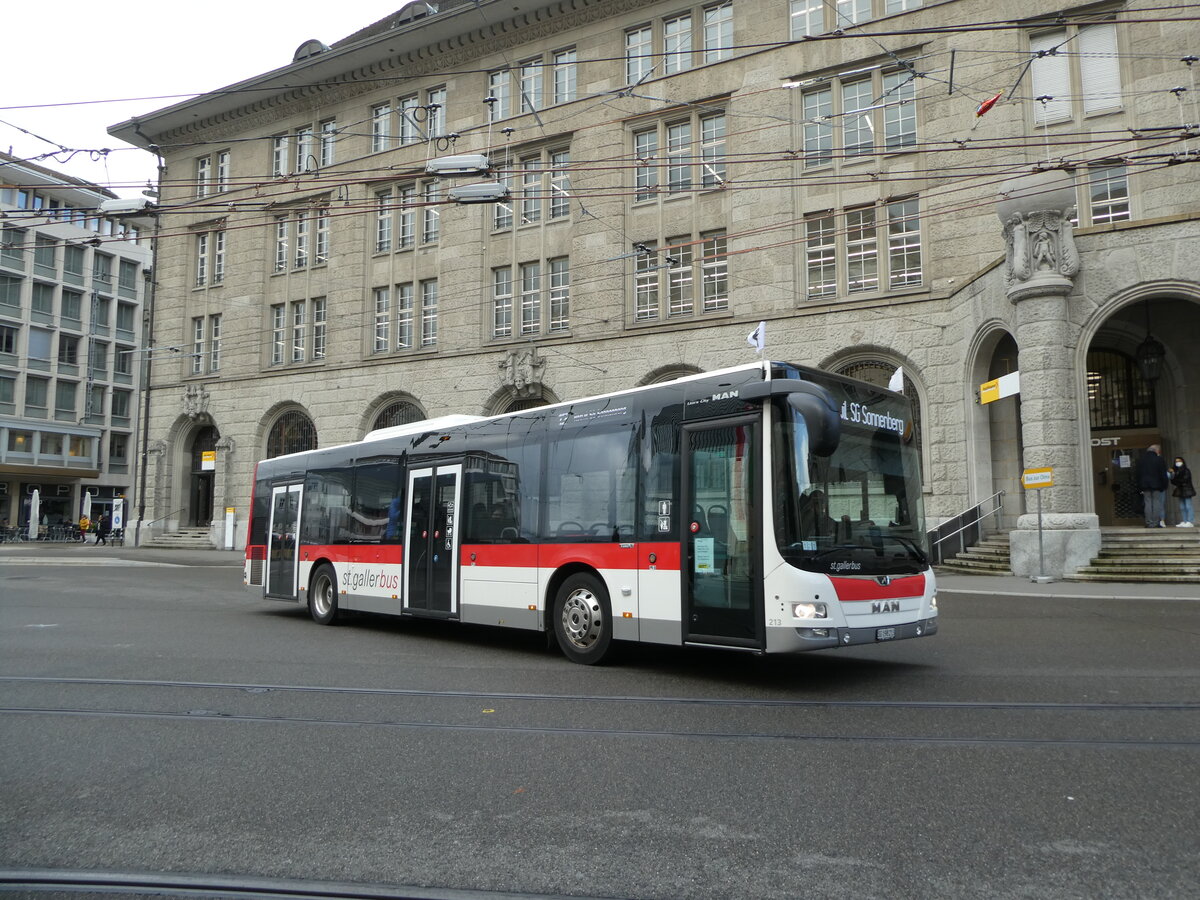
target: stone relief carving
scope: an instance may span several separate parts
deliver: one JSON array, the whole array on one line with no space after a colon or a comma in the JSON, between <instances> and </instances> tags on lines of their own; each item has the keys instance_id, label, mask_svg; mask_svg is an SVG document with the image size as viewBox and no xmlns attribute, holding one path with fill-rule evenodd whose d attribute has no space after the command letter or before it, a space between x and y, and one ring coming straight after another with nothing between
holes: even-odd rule
<instances>
[{"instance_id":1,"label":"stone relief carving","mask_svg":"<svg viewBox=\"0 0 1200 900\"><path fill-rule=\"evenodd\" d=\"M190 419L195 420L207 414L210 397L209 393L203 385L195 384L189 384L184 389L182 396L183 411Z\"/></svg>"},{"instance_id":2,"label":"stone relief carving","mask_svg":"<svg viewBox=\"0 0 1200 900\"><path fill-rule=\"evenodd\" d=\"M499 363L500 377L501 384L512 390L516 396L527 398L537 397L541 395L546 362L538 356L536 348L509 351Z\"/></svg>"},{"instance_id":3,"label":"stone relief carving","mask_svg":"<svg viewBox=\"0 0 1200 900\"><path fill-rule=\"evenodd\" d=\"M1074 209L1059 210L1041 210L1029 212L1013 212L1004 223L1003 233L1006 243L1006 285L1011 295L1014 290L1044 286L1053 290L1065 284L1069 290L1071 280L1080 270L1080 258L1073 237L1073 227L1069 219Z\"/></svg>"}]
</instances>

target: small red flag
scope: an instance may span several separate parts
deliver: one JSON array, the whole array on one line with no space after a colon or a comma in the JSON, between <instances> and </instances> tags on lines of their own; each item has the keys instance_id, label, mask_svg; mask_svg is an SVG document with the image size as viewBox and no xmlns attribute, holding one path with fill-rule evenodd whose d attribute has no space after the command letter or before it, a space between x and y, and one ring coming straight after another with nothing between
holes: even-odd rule
<instances>
[{"instance_id":1,"label":"small red flag","mask_svg":"<svg viewBox=\"0 0 1200 900\"><path fill-rule=\"evenodd\" d=\"M987 113L996 104L1003 94L1003 90L996 94L979 105L976 112L976 117L980 117Z\"/></svg>"}]
</instances>

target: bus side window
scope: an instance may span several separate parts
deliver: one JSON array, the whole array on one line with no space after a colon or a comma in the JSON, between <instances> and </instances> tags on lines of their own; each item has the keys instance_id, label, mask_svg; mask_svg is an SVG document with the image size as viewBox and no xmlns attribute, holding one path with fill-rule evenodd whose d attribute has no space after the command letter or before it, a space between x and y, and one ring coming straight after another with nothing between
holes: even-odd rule
<instances>
[{"instance_id":1,"label":"bus side window","mask_svg":"<svg viewBox=\"0 0 1200 900\"><path fill-rule=\"evenodd\" d=\"M353 502L351 510L351 528L354 542L377 543L398 543L402 540L403 499L400 487L400 468L398 460L392 458L380 459L357 460L355 467Z\"/></svg>"},{"instance_id":2,"label":"bus side window","mask_svg":"<svg viewBox=\"0 0 1200 900\"><path fill-rule=\"evenodd\" d=\"M350 468L311 469L306 475L300 532L301 543L320 545L343 543L348 540L347 525L350 517L351 491L353 472Z\"/></svg>"}]
</instances>

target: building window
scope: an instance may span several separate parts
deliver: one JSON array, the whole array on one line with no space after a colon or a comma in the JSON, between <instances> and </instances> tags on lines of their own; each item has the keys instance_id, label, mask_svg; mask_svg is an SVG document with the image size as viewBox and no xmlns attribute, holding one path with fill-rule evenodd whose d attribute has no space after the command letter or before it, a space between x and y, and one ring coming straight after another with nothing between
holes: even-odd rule
<instances>
[{"instance_id":1,"label":"building window","mask_svg":"<svg viewBox=\"0 0 1200 900\"><path fill-rule=\"evenodd\" d=\"M376 217L375 240L375 253L387 252L391 250L392 234L392 209L391 205L392 191L387 190L376 192Z\"/></svg>"},{"instance_id":2,"label":"building window","mask_svg":"<svg viewBox=\"0 0 1200 900\"><path fill-rule=\"evenodd\" d=\"M312 327L313 331L312 346L312 360L322 360L326 358L327 329L327 302L325 298L313 298L312 303Z\"/></svg>"},{"instance_id":3,"label":"building window","mask_svg":"<svg viewBox=\"0 0 1200 900\"><path fill-rule=\"evenodd\" d=\"M315 427L307 415L297 410L290 410L282 415L273 425L268 435L266 459L294 453L317 449L317 435Z\"/></svg>"},{"instance_id":4,"label":"building window","mask_svg":"<svg viewBox=\"0 0 1200 900\"><path fill-rule=\"evenodd\" d=\"M224 191L229 189L230 185L230 176L231 154L229 150L223 150L216 153L215 182L216 191Z\"/></svg>"},{"instance_id":5,"label":"building window","mask_svg":"<svg viewBox=\"0 0 1200 900\"><path fill-rule=\"evenodd\" d=\"M136 311L137 307L133 304L121 302L117 306L116 327L117 331L132 336L135 327Z\"/></svg>"},{"instance_id":6,"label":"building window","mask_svg":"<svg viewBox=\"0 0 1200 900\"><path fill-rule=\"evenodd\" d=\"M371 127L371 152L380 152L390 149L391 139L391 117L392 111L390 105L385 103L373 106L370 113Z\"/></svg>"},{"instance_id":7,"label":"building window","mask_svg":"<svg viewBox=\"0 0 1200 900\"><path fill-rule=\"evenodd\" d=\"M923 254L918 198L906 198L875 206L847 210L843 213L826 212L806 218L804 247L806 280L805 297L810 300L832 299L841 291L847 294L876 292L885 286L889 291L918 287L923 283ZM885 229L886 252L881 255L881 229Z\"/></svg>"},{"instance_id":8,"label":"building window","mask_svg":"<svg viewBox=\"0 0 1200 900\"><path fill-rule=\"evenodd\" d=\"M703 21L704 59L707 64L729 58L732 52L733 40L733 19L732 0L706 7L703 12Z\"/></svg>"},{"instance_id":9,"label":"building window","mask_svg":"<svg viewBox=\"0 0 1200 900\"><path fill-rule=\"evenodd\" d=\"M716 188L724 184L727 178L726 117L724 111L711 112L696 112L688 119L664 123L652 128L633 132L633 146L635 182L634 187L635 202L656 196L659 182L659 169L663 164L657 160L659 146L666 147L666 186L669 193L692 191L695 187Z\"/></svg>"},{"instance_id":10,"label":"building window","mask_svg":"<svg viewBox=\"0 0 1200 900\"><path fill-rule=\"evenodd\" d=\"M19 327L0 324L0 354L13 355L16 353L17 341L19 333Z\"/></svg>"},{"instance_id":11,"label":"building window","mask_svg":"<svg viewBox=\"0 0 1200 900\"><path fill-rule=\"evenodd\" d=\"M825 0L790 0L791 39L798 40L807 36L815 36L825 32L824 20L826 4Z\"/></svg>"},{"instance_id":12,"label":"building window","mask_svg":"<svg viewBox=\"0 0 1200 900\"><path fill-rule=\"evenodd\" d=\"M671 75L690 68L692 63L692 19L689 13L664 20L663 26L664 44L664 54L662 60L664 74Z\"/></svg>"},{"instance_id":13,"label":"building window","mask_svg":"<svg viewBox=\"0 0 1200 900\"><path fill-rule=\"evenodd\" d=\"M427 137L431 138L446 135L447 109L447 90L443 85L426 91Z\"/></svg>"},{"instance_id":14,"label":"building window","mask_svg":"<svg viewBox=\"0 0 1200 900\"><path fill-rule=\"evenodd\" d=\"M400 134L400 144L407 145L418 142L422 139L422 132L421 123L425 120L426 112L420 105L419 99L415 94L399 99L398 107Z\"/></svg>"},{"instance_id":15,"label":"building window","mask_svg":"<svg viewBox=\"0 0 1200 900\"><path fill-rule=\"evenodd\" d=\"M511 72L507 69L490 72L489 77L489 89L488 108L489 121L498 121L511 115Z\"/></svg>"},{"instance_id":16,"label":"building window","mask_svg":"<svg viewBox=\"0 0 1200 900\"><path fill-rule=\"evenodd\" d=\"M131 392L122 390L114 390L112 394L110 416L115 420L123 420L127 423L130 416L131 404Z\"/></svg>"},{"instance_id":17,"label":"building window","mask_svg":"<svg viewBox=\"0 0 1200 900\"><path fill-rule=\"evenodd\" d=\"M25 403L25 414L41 418L45 418L47 411L48 379L30 376L26 376Z\"/></svg>"},{"instance_id":18,"label":"building window","mask_svg":"<svg viewBox=\"0 0 1200 900\"><path fill-rule=\"evenodd\" d=\"M513 287L512 270L510 265L493 269L493 338L508 337L512 336L513 318Z\"/></svg>"},{"instance_id":19,"label":"building window","mask_svg":"<svg viewBox=\"0 0 1200 900\"><path fill-rule=\"evenodd\" d=\"M549 260L550 275L549 294L550 317L549 324L549 333L566 331L570 324L570 273L569 260L566 256Z\"/></svg>"},{"instance_id":20,"label":"building window","mask_svg":"<svg viewBox=\"0 0 1200 900\"><path fill-rule=\"evenodd\" d=\"M652 43L653 31L652 26L648 24L625 32L626 83L630 85L637 85L649 77L653 69Z\"/></svg>"},{"instance_id":21,"label":"building window","mask_svg":"<svg viewBox=\"0 0 1200 900\"><path fill-rule=\"evenodd\" d=\"M707 313L728 310L728 289L727 240L724 232L715 232L704 236L702 244L703 257L701 261L701 268L703 303L703 312Z\"/></svg>"},{"instance_id":22,"label":"building window","mask_svg":"<svg viewBox=\"0 0 1200 900\"><path fill-rule=\"evenodd\" d=\"M520 332L522 336L541 333L541 267L539 262L521 263L520 270L521 292L521 323Z\"/></svg>"},{"instance_id":23,"label":"building window","mask_svg":"<svg viewBox=\"0 0 1200 900\"><path fill-rule=\"evenodd\" d=\"M327 263L329 258L330 222L329 208L317 208L314 218L316 231L313 265L321 265ZM223 231L220 236L223 238Z\"/></svg>"},{"instance_id":24,"label":"building window","mask_svg":"<svg viewBox=\"0 0 1200 900\"><path fill-rule=\"evenodd\" d=\"M574 47L553 52L552 79L552 89L553 103L558 104L575 101L577 94L577 53Z\"/></svg>"},{"instance_id":25,"label":"building window","mask_svg":"<svg viewBox=\"0 0 1200 900\"><path fill-rule=\"evenodd\" d=\"M222 318L221 314L213 314L208 317L209 325L209 371L214 373L220 370L221 362L222 340L221 334Z\"/></svg>"},{"instance_id":26,"label":"building window","mask_svg":"<svg viewBox=\"0 0 1200 900\"><path fill-rule=\"evenodd\" d=\"M202 156L196 162L196 189L195 196L200 199L207 197L211 189L211 180L212 176L211 161L211 157L207 156Z\"/></svg>"},{"instance_id":27,"label":"building window","mask_svg":"<svg viewBox=\"0 0 1200 900\"><path fill-rule=\"evenodd\" d=\"M406 401L395 401L384 408L375 417L372 430L410 424L421 421L426 418L425 414L413 403Z\"/></svg>"},{"instance_id":28,"label":"building window","mask_svg":"<svg viewBox=\"0 0 1200 900\"><path fill-rule=\"evenodd\" d=\"M205 326L204 316L192 318L192 330L191 375L201 374L204 370Z\"/></svg>"},{"instance_id":29,"label":"building window","mask_svg":"<svg viewBox=\"0 0 1200 900\"><path fill-rule=\"evenodd\" d=\"M1086 207L1091 225L1099 225L1119 221L1126 221L1131 219L1130 195L1126 168L1122 165L1096 165L1085 170L1084 181L1084 194L1087 202L1080 207Z\"/></svg>"},{"instance_id":30,"label":"building window","mask_svg":"<svg viewBox=\"0 0 1200 900\"><path fill-rule=\"evenodd\" d=\"M699 239L686 235L669 238L660 251L655 243L645 242L634 245L635 259L634 290L635 304L634 321L648 322L664 318L673 319L690 317L698 313L716 313L729 309L728 294L727 238L722 231L703 234ZM698 309L695 285L700 285Z\"/></svg>"},{"instance_id":31,"label":"building window","mask_svg":"<svg viewBox=\"0 0 1200 900\"><path fill-rule=\"evenodd\" d=\"M309 262L310 236L310 228L309 213L303 210L296 212L294 226L295 232L293 268L306 268Z\"/></svg>"},{"instance_id":32,"label":"building window","mask_svg":"<svg viewBox=\"0 0 1200 900\"><path fill-rule=\"evenodd\" d=\"M55 395L56 399L55 406L55 416L58 420L75 420L78 390L78 383L65 381L60 379L56 382Z\"/></svg>"},{"instance_id":33,"label":"building window","mask_svg":"<svg viewBox=\"0 0 1200 900\"><path fill-rule=\"evenodd\" d=\"M307 342L306 319L307 303L303 301L294 301L291 305L291 362L303 362L306 358Z\"/></svg>"},{"instance_id":34,"label":"building window","mask_svg":"<svg viewBox=\"0 0 1200 900\"><path fill-rule=\"evenodd\" d=\"M74 366L78 365L78 360L79 338L62 333L58 335L58 361L60 365Z\"/></svg>"},{"instance_id":35,"label":"building window","mask_svg":"<svg viewBox=\"0 0 1200 900\"><path fill-rule=\"evenodd\" d=\"M284 304L276 304L271 306L272 337L271 352L271 365L277 365L282 364L284 360L285 324L286 309Z\"/></svg>"},{"instance_id":36,"label":"building window","mask_svg":"<svg viewBox=\"0 0 1200 900\"><path fill-rule=\"evenodd\" d=\"M111 464L125 464L128 460L129 435L114 432L110 433L109 450L109 460Z\"/></svg>"},{"instance_id":37,"label":"building window","mask_svg":"<svg viewBox=\"0 0 1200 900\"><path fill-rule=\"evenodd\" d=\"M295 133L296 156L294 169L295 173L305 173L313 171L317 166L317 159L315 154L314 131L311 125L306 125L298 128Z\"/></svg>"},{"instance_id":38,"label":"building window","mask_svg":"<svg viewBox=\"0 0 1200 900\"><path fill-rule=\"evenodd\" d=\"M541 220L541 212L543 192L542 184L543 180L541 156L534 156L521 159L521 199L520 204L522 225L537 223Z\"/></svg>"},{"instance_id":39,"label":"building window","mask_svg":"<svg viewBox=\"0 0 1200 900\"><path fill-rule=\"evenodd\" d=\"M321 122L319 126L320 131L319 144L319 165L323 168L333 165L335 161L336 145L338 138L338 131L335 119L328 119Z\"/></svg>"},{"instance_id":40,"label":"building window","mask_svg":"<svg viewBox=\"0 0 1200 900\"><path fill-rule=\"evenodd\" d=\"M412 348L413 332L413 285L409 283L395 285L394 291L387 287L377 288L373 290L374 310L374 328L373 353L386 353L395 350L407 350Z\"/></svg>"},{"instance_id":41,"label":"building window","mask_svg":"<svg viewBox=\"0 0 1200 900\"><path fill-rule=\"evenodd\" d=\"M423 187L422 238L422 243L434 243L439 240L440 232L440 210L438 206L440 199L440 184L434 180L425 183Z\"/></svg>"},{"instance_id":42,"label":"building window","mask_svg":"<svg viewBox=\"0 0 1200 900\"><path fill-rule=\"evenodd\" d=\"M880 150L893 152L916 147L915 75L906 68L887 72L878 70L862 78L836 82L804 92L802 98L804 165L810 167L828 164L834 159L835 150L841 149L844 159L873 155ZM834 120L841 123L835 136Z\"/></svg>"},{"instance_id":43,"label":"building window","mask_svg":"<svg viewBox=\"0 0 1200 900\"><path fill-rule=\"evenodd\" d=\"M556 150L549 153L550 170L550 186L549 219L555 219L564 218L570 216L570 176L568 171L570 164L570 155L569 150Z\"/></svg>"},{"instance_id":44,"label":"building window","mask_svg":"<svg viewBox=\"0 0 1200 900\"><path fill-rule=\"evenodd\" d=\"M543 107L543 66L542 61L540 57L523 61L518 64L520 92L520 111L524 113L538 110Z\"/></svg>"},{"instance_id":45,"label":"building window","mask_svg":"<svg viewBox=\"0 0 1200 900\"><path fill-rule=\"evenodd\" d=\"M196 235L196 246L195 285L200 286L207 284L209 263L209 236L206 232Z\"/></svg>"},{"instance_id":46,"label":"building window","mask_svg":"<svg viewBox=\"0 0 1200 900\"><path fill-rule=\"evenodd\" d=\"M438 328L438 283L436 279L421 281L421 347L428 347L435 346L437 342Z\"/></svg>"},{"instance_id":47,"label":"building window","mask_svg":"<svg viewBox=\"0 0 1200 900\"><path fill-rule=\"evenodd\" d=\"M1116 28L1114 23L1100 23L1079 27L1073 26L1033 36L1030 40L1034 122L1041 125L1120 110L1122 103Z\"/></svg>"},{"instance_id":48,"label":"building window","mask_svg":"<svg viewBox=\"0 0 1200 900\"><path fill-rule=\"evenodd\" d=\"M274 222L274 271L277 273L286 271L288 263L289 218L285 216L276 216Z\"/></svg>"},{"instance_id":49,"label":"building window","mask_svg":"<svg viewBox=\"0 0 1200 900\"><path fill-rule=\"evenodd\" d=\"M285 134L271 137L271 172L273 176L282 176L288 174L289 154L289 136Z\"/></svg>"}]
</instances>

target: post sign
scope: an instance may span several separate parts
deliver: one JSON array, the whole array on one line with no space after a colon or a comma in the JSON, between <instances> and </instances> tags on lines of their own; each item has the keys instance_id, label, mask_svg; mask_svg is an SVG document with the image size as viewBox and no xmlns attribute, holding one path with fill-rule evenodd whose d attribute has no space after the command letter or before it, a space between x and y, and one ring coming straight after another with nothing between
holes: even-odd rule
<instances>
[{"instance_id":1,"label":"post sign","mask_svg":"<svg viewBox=\"0 0 1200 900\"><path fill-rule=\"evenodd\" d=\"M216 463L216 450L211 451L201 451L201 471L215 471Z\"/></svg>"},{"instance_id":2,"label":"post sign","mask_svg":"<svg viewBox=\"0 0 1200 900\"><path fill-rule=\"evenodd\" d=\"M1053 467L1045 467L1043 468L1032 468L1024 470L1022 476L1022 486L1026 489L1039 489L1053 486Z\"/></svg>"},{"instance_id":3,"label":"post sign","mask_svg":"<svg viewBox=\"0 0 1200 900\"><path fill-rule=\"evenodd\" d=\"M1019 372L1014 372L980 385L980 404L986 404L1002 398L1014 395L1019 393Z\"/></svg>"}]
</instances>

